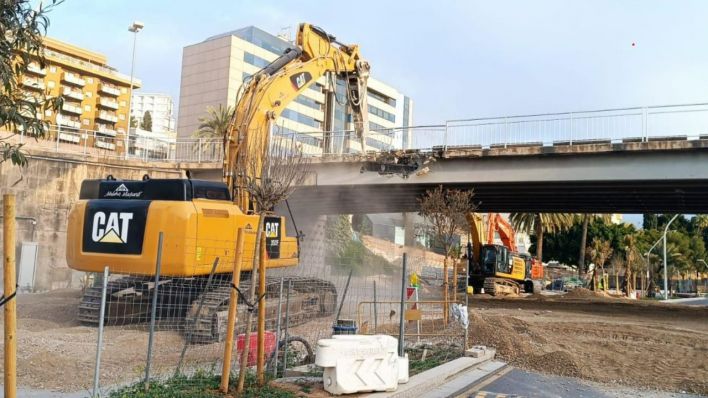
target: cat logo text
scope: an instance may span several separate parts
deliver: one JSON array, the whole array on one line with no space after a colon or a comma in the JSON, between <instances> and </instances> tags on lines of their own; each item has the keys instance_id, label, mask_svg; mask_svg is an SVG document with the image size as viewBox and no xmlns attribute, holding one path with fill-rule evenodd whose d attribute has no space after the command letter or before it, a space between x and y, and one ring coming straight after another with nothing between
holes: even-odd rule
<instances>
[{"instance_id":1,"label":"cat logo text","mask_svg":"<svg viewBox=\"0 0 708 398\"><path fill-rule=\"evenodd\" d=\"M125 244L128 240L128 234L130 222L133 218L133 213L121 212L113 212L107 213L99 211L94 214L91 238L93 242Z\"/></svg>"}]
</instances>

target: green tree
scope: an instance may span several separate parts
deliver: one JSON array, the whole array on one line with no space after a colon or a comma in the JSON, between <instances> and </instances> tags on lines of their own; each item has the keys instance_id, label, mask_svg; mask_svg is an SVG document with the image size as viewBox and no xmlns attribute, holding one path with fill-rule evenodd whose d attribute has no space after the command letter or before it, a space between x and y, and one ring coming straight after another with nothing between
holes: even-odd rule
<instances>
[{"instance_id":1,"label":"green tree","mask_svg":"<svg viewBox=\"0 0 708 398\"><path fill-rule=\"evenodd\" d=\"M138 128L138 123L139 125L137 118L133 117L135 116L130 116L130 128Z\"/></svg>"},{"instance_id":2,"label":"green tree","mask_svg":"<svg viewBox=\"0 0 708 398\"><path fill-rule=\"evenodd\" d=\"M520 231L529 234L535 234L536 238L535 254L538 259L542 261L543 257L543 245L544 233L565 230L573 225L574 214L570 213L510 213L509 220L516 231Z\"/></svg>"},{"instance_id":3,"label":"green tree","mask_svg":"<svg viewBox=\"0 0 708 398\"><path fill-rule=\"evenodd\" d=\"M202 138L224 138L226 135L234 113L234 109L231 107L225 107L221 104L216 108L210 106L207 110L207 116L199 118L200 123L197 130L194 134L195 137Z\"/></svg>"},{"instance_id":4,"label":"green tree","mask_svg":"<svg viewBox=\"0 0 708 398\"><path fill-rule=\"evenodd\" d=\"M10 139L21 132L28 137L42 137L48 129L48 122L43 120L44 111L50 109L54 111L60 107L62 102L62 97L50 98L44 93L37 96L27 94L21 87L23 77L31 63L36 63L43 69L46 65L44 54L43 40L50 22L46 14L63 0L51 0L35 6L31 0L1 0L0 13L0 65L0 117L0 130L7 131L12 134L0 138L0 163L10 160L14 165L23 166L27 164L27 159L21 149L22 145L13 143Z\"/></svg>"},{"instance_id":5,"label":"green tree","mask_svg":"<svg viewBox=\"0 0 708 398\"><path fill-rule=\"evenodd\" d=\"M145 111L143 117L141 128L144 130L148 131L152 131L152 119L151 112L149 111Z\"/></svg>"}]
</instances>

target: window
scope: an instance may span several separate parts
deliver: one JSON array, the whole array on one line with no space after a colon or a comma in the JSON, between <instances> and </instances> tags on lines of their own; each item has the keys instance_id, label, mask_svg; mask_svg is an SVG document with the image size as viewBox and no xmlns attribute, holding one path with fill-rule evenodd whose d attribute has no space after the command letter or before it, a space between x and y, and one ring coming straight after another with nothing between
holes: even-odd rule
<instances>
[{"instance_id":1,"label":"window","mask_svg":"<svg viewBox=\"0 0 708 398\"><path fill-rule=\"evenodd\" d=\"M391 122L395 122L395 115L389 112L383 110L379 108L372 105L368 105L368 109L369 113L378 116Z\"/></svg>"},{"instance_id":2,"label":"window","mask_svg":"<svg viewBox=\"0 0 708 398\"><path fill-rule=\"evenodd\" d=\"M90 124L90 120L88 119L83 119L83 125L88 126Z\"/></svg>"},{"instance_id":3,"label":"window","mask_svg":"<svg viewBox=\"0 0 708 398\"><path fill-rule=\"evenodd\" d=\"M270 64L270 61L268 61L262 58L250 53L246 52L244 52L244 61L250 64L260 68L263 68L269 64Z\"/></svg>"},{"instance_id":4,"label":"window","mask_svg":"<svg viewBox=\"0 0 708 398\"><path fill-rule=\"evenodd\" d=\"M122 100L121 102L120 100L120 105L121 107L125 107L126 105L126 101Z\"/></svg>"},{"instance_id":5,"label":"window","mask_svg":"<svg viewBox=\"0 0 708 398\"><path fill-rule=\"evenodd\" d=\"M86 112L90 112L91 108L90 105L86 105L85 104L84 109Z\"/></svg>"},{"instance_id":6,"label":"window","mask_svg":"<svg viewBox=\"0 0 708 398\"><path fill-rule=\"evenodd\" d=\"M312 127L316 129L321 129L322 122L319 121L313 118L291 110L286 108L281 114L282 117L304 124Z\"/></svg>"},{"instance_id":7,"label":"window","mask_svg":"<svg viewBox=\"0 0 708 398\"><path fill-rule=\"evenodd\" d=\"M369 122L369 129L372 130L383 130L387 128L379 124L373 122Z\"/></svg>"},{"instance_id":8,"label":"window","mask_svg":"<svg viewBox=\"0 0 708 398\"><path fill-rule=\"evenodd\" d=\"M317 102L313 99L303 96L305 95L300 95L293 101L295 102L304 105L317 110L322 110L321 104Z\"/></svg>"},{"instance_id":9,"label":"window","mask_svg":"<svg viewBox=\"0 0 708 398\"><path fill-rule=\"evenodd\" d=\"M291 139L295 135L295 141L309 145L320 147L322 146L322 139L315 136L304 133L297 132L297 131L280 126L279 126L274 129L274 134L277 136L281 136L287 139Z\"/></svg>"},{"instance_id":10,"label":"window","mask_svg":"<svg viewBox=\"0 0 708 398\"><path fill-rule=\"evenodd\" d=\"M91 98L92 96L92 92L85 92L85 96L88 98Z\"/></svg>"},{"instance_id":11,"label":"window","mask_svg":"<svg viewBox=\"0 0 708 398\"><path fill-rule=\"evenodd\" d=\"M366 145L380 150L386 150L390 149L391 145L375 139L370 138L366 138Z\"/></svg>"},{"instance_id":12,"label":"window","mask_svg":"<svg viewBox=\"0 0 708 398\"><path fill-rule=\"evenodd\" d=\"M121 113L122 114L117 115L119 116L119 120L125 120L125 115Z\"/></svg>"},{"instance_id":13,"label":"window","mask_svg":"<svg viewBox=\"0 0 708 398\"><path fill-rule=\"evenodd\" d=\"M56 66L50 66L50 71L51 73L55 73L57 71Z\"/></svg>"},{"instance_id":14,"label":"window","mask_svg":"<svg viewBox=\"0 0 708 398\"><path fill-rule=\"evenodd\" d=\"M53 81L48 81L47 83L47 87L50 88L54 88L55 86L55 82Z\"/></svg>"},{"instance_id":15,"label":"window","mask_svg":"<svg viewBox=\"0 0 708 398\"><path fill-rule=\"evenodd\" d=\"M92 84L93 84L94 80L92 77L88 77L87 79L87 83Z\"/></svg>"},{"instance_id":16,"label":"window","mask_svg":"<svg viewBox=\"0 0 708 398\"><path fill-rule=\"evenodd\" d=\"M385 103L393 107L397 106L396 105L396 100L386 95L374 90L370 89L367 90L368 94L370 97Z\"/></svg>"},{"instance_id":17,"label":"window","mask_svg":"<svg viewBox=\"0 0 708 398\"><path fill-rule=\"evenodd\" d=\"M44 114L48 117L52 115L52 110L48 110L50 109L46 110Z\"/></svg>"},{"instance_id":18,"label":"window","mask_svg":"<svg viewBox=\"0 0 708 398\"><path fill-rule=\"evenodd\" d=\"M121 93L125 94L127 93L127 89L126 87L122 87L121 89Z\"/></svg>"}]
</instances>

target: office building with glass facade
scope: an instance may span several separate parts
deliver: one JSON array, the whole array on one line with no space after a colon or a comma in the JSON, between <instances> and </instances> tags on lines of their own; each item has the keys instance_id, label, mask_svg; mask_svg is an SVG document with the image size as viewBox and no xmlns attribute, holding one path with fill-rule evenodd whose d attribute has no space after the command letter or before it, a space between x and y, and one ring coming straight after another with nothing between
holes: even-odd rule
<instances>
[{"instance_id":1,"label":"office building with glass facade","mask_svg":"<svg viewBox=\"0 0 708 398\"><path fill-rule=\"evenodd\" d=\"M256 27L251 26L211 37L202 42L183 48L182 71L177 128L178 138L192 137L199 124L199 118L205 116L208 108L220 105L235 106L239 89L245 80L278 57L288 48L295 45L286 38L274 36ZM283 111L276 122L273 134L290 135L297 132L297 138L310 152L323 148L321 131L349 131L353 128L351 112L346 103L345 80L336 79L334 84L323 77L312 85ZM368 103L369 129L378 130L412 125L412 100L394 88L374 78L369 78ZM379 134L372 134L367 142L368 149L385 149L390 143Z\"/></svg>"}]
</instances>

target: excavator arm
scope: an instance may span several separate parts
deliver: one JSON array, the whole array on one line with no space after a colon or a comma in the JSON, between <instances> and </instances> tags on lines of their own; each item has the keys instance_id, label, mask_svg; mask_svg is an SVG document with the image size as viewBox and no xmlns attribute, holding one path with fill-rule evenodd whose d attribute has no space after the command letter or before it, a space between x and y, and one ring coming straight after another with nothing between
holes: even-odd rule
<instances>
[{"instance_id":1,"label":"excavator arm","mask_svg":"<svg viewBox=\"0 0 708 398\"><path fill-rule=\"evenodd\" d=\"M512 226L498 213L489 213L487 240L488 244L494 244L494 236L495 232L498 233L503 245L507 247L510 251L515 252L517 251L515 233Z\"/></svg>"},{"instance_id":2,"label":"excavator arm","mask_svg":"<svg viewBox=\"0 0 708 398\"><path fill-rule=\"evenodd\" d=\"M476 262L480 262L480 256L483 239L483 221L482 216L476 213L467 213L466 218L470 226L470 238L472 246L472 259Z\"/></svg>"},{"instance_id":3,"label":"excavator arm","mask_svg":"<svg viewBox=\"0 0 708 398\"><path fill-rule=\"evenodd\" d=\"M259 165L269 147L270 133L274 123L286 107L316 81L329 73L345 77L348 89L347 97L354 114L354 128L362 146L363 151L368 128L366 95L369 64L362 59L357 45L345 45L340 43L321 29L309 24L301 24L298 31L296 47L288 50L280 57L251 77L245 85L239 99L225 139L224 178L233 195L234 200L244 212L253 207L247 194L243 188L247 178L257 178L261 175L259 167L247 167L251 165Z\"/></svg>"}]
</instances>

